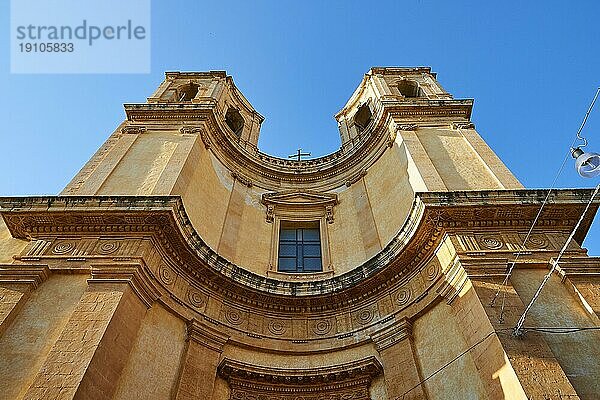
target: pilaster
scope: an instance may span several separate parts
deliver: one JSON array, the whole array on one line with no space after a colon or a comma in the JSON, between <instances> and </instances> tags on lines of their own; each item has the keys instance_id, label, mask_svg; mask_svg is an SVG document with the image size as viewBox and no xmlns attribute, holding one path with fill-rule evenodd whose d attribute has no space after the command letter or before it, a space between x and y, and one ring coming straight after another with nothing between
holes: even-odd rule
<instances>
[{"instance_id":1,"label":"pilaster","mask_svg":"<svg viewBox=\"0 0 600 400\"><path fill-rule=\"evenodd\" d=\"M427 191L446 191L447 189L440 175L436 169L427 152L421 143L416 133L416 129L419 129L414 125L405 125L397 125L398 133L402 139L409 157L411 158L412 162L424 184Z\"/></svg>"},{"instance_id":2,"label":"pilaster","mask_svg":"<svg viewBox=\"0 0 600 400\"><path fill-rule=\"evenodd\" d=\"M600 325L600 258L594 257L563 257L557 270L563 281L588 313L592 319L596 321L596 325Z\"/></svg>"},{"instance_id":3,"label":"pilaster","mask_svg":"<svg viewBox=\"0 0 600 400\"><path fill-rule=\"evenodd\" d=\"M209 327L194 319L187 324L187 333L186 348L183 355L178 386L177 387L176 400L198 400L211 399L217 372L217 367L219 363L219 359L224 346L228 339L224 334Z\"/></svg>"},{"instance_id":4,"label":"pilaster","mask_svg":"<svg viewBox=\"0 0 600 400\"><path fill-rule=\"evenodd\" d=\"M494 366L497 371L491 376L498 380L495 384L503 390L510 388L518 393L522 390L525 394L520 398L537 399L555 398L560 399L580 399L542 334L533 332L521 337L512 336L511 330L516 324L525 306L510 282L501 288L501 292L493 306L491 302L505 274L499 274L486 277L479 272L478 276L471 276L470 279L480 304L484 307L487 318L496 332L502 348L502 353L497 349L495 358L491 359L486 369ZM513 370L519 382L507 382L504 375L509 369ZM494 266L490 264L490 271L504 271L506 266ZM499 313L504 302L504 311L501 319ZM483 345L483 350L493 352L493 348L489 350ZM512 381L510 372L507 376Z\"/></svg>"},{"instance_id":5,"label":"pilaster","mask_svg":"<svg viewBox=\"0 0 600 400\"><path fill-rule=\"evenodd\" d=\"M2 264L0 264L0 337L11 323L29 297L31 291L36 289L39 285L47 279L49 275L49 268L45 265Z\"/></svg>"},{"instance_id":6,"label":"pilaster","mask_svg":"<svg viewBox=\"0 0 600 400\"><path fill-rule=\"evenodd\" d=\"M59 337L52 347L40 370L23 399L111 399L137 333L147 308L157 296L157 292L146 280L141 272L141 266L127 266L102 265L92 267L92 278L88 280L88 286Z\"/></svg>"},{"instance_id":7,"label":"pilaster","mask_svg":"<svg viewBox=\"0 0 600 400\"><path fill-rule=\"evenodd\" d=\"M488 169L493 176L497 179L504 189L522 189L523 185L519 182L506 166L485 142L477 132L473 124L471 123L455 123L454 127L459 130L474 152L479 156L483 163Z\"/></svg>"},{"instance_id":8,"label":"pilaster","mask_svg":"<svg viewBox=\"0 0 600 400\"><path fill-rule=\"evenodd\" d=\"M500 338L511 334L507 330L500 331L490 323L490 319L483 308L482 303L472 286L471 281L467 281L463 290L460 294L452 303L452 313L474 363L485 391L489 399L505 399L505 398L526 400L528 397L505 351Z\"/></svg>"},{"instance_id":9,"label":"pilaster","mask_svg":"<svg viewBox=\"0 0 600 400\"><path fill-rule=\"evenodd\" d=\"M415 399L427 399L423 380L415 353L412 337L412 326L408 320L402 320L372 335L371 338L375 344L380 355L383 365L388 399L394 399L401 398L406 400Z\"/></svg>"}]
</instances>

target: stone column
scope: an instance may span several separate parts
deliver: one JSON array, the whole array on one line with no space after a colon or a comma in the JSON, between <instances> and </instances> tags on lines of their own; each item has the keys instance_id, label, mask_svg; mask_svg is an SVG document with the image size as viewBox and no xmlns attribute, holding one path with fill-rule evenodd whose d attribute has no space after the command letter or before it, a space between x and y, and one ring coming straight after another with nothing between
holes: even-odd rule
<instances>
[{"instance_id":1,"label":"stone column","mask_svg":"<svg viewBox=\"0 0 600 400\"><path fill-rule=\"evenodd\" d=\"M523 186L500 159L491 149L480 136L475 129L474 125L469 122L453 124L456 130L457 128L471 147L481 160L488 168L504 189L523 189Z\"/></svg>"},{"instance_id":2,"label":"stone column","mask_svg":"<svg viewBox=\"0 0 600 400\"><path fill-rule=\"evenodd\" d=\"M376 345L382 361L384 369L384 377L386 384L388 399L402 399L406 400L417 399L428 399L422 382L422 378L414 350L412 335L412 327L409 321L402 320L374 334L371 338Z\"/></svg>"},{"instance_id":3,"label":"stone column","mask_svg":"<svg viewBox=\"0 0 600 400\"><path fill-rule=\"evenodd\" d=\"M407 154L409 158L409 168L413 167L417 170L419 177L425 185L428 191L445 191L447 189L443 181L427 152L420 141L416 133L417 126L409 124L401 124L397 125L398 133L402 137L402 141L406 147Z\"/></svg>"},{"instance_id":4,"label":"stone column","mask_svg":"<svg viewBox=\"0 0 600 400\"><path fill-rule=\"evenodd\" d=\"M525 306L510 281L506 286L501 287L501 293L494 306L491 302L504 276L500 275L494 279L494 277L473 276L470 278L481 307L485 310L485 315L496 332L503 331L496 336L501 345L501 351L495 346L487 346L478 351L495 352L495 357L475 358L481 363L486 367L481 370L489 372L495 367L497 371L492 376L495 380L488 386L496 386L489 394L495 394L496 398L504 398L508 390L512 392L509 398L521 398L536 399L557 398L580 399L542 334L533 332L518 338L513 336L510 331L516 324ZM505 309L502 320L500 320L501 301L505 302ZM464 326L469 322L462 322ZM513 373L517 379L512 378ZM489 343L495 344L495 340Z\"/></svg>"},{"instance_id":5,"label":"stone column","mask_svg":"<svg viewBox=\"0 0 600 400\"><path fill-rule=\"evenodd\" d=\"M2 336L28 298L32 290L35 290L41 283L47 279L49 275L49 271L47 266L43 265L4 264L0 266L0 336Z\"/></svg>"},{"instance_id":6,"label":"stone column","mask_svg":"<svg viewBox=\"0 0 600 400\"><path fill-rule=\"evenodd\" d=\"M121 372L124 367L142 319L147 309L157 297L157 290L143 274L139 265L104 265L92 267L92 278L88 280L88 286L59 337L52 347L43 365L25 395L23 399L111 399Z\"/></svg>"},{"instance_id":7,"label":"stone column","mask_svg":"<svg viewBox=\"0 0 600 400\"><path fill-rule=\"evenodd\" d=\"M182 364L180 368L180 374L176 397L176 400L210 400L212 396L220 357L223 347L229 338L221 333L193 319L188 323L187 330L186 348L182 360Z\"/></svg>"},{"instance_id":8,"label":"stone column","mask_svg":"<svg viewBox=\"0 0 600 400\"><path fill-rule=\"evenodd\" d=\"M587 312L590 317L595 320L597 325L600 325L600 261L595 257L582 257L573 256L569 257L563 257L557 270L558 274L564 282L566 286Z\"/></svg>"}]
</instances>

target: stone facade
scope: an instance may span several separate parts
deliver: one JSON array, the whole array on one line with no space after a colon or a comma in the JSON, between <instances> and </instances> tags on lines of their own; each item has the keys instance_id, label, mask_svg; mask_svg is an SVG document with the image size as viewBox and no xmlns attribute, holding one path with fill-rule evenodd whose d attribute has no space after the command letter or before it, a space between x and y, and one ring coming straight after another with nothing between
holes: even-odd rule
<instances>
[{"instance_id":1,"label":"stone facade","mask_svg":"<svg viewBox=\"0 0 600 400\"><path fill-rule=\"evenodd\" d=\"M510 332L579 218L592 193L588 190L554 190L526 244L525 237L548 191L524 189L478 134L470 120L473 100L456 100L442 88L429 68L372 68L337 116L342 146L337 152L321 158L300 161L279 159L260 152L257 147L262 119L224 72L184 73L171 71L145 104L125 104L127 117L59 196L0 198L0 393L2 399L128 399L132 398L234 400L277 399L595 399L600 391L600 332L591 328L600 327L600 259L588 257L581 245L599 204L593 203L556 271L528 316L525 335L516 337ZM289 274L278 269L280 228L287 223L314 224L320 235L322 271ZM569 327L575 332L560 335L532 330L536 327ZM520 256L507 285L500 285L515 255Z\"/></svg>"}]
</instances>

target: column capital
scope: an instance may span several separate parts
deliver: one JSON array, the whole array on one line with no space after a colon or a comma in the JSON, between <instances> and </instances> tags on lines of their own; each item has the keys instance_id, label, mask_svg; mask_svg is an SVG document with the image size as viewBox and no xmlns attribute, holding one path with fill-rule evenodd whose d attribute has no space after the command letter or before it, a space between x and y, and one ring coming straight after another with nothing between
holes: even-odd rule
<instances>
[{"instance_id":1,"label":"column capital","mask_svg":"<svg viewBox=\"0 0 600 400\"><path fill-rule=\"evenodd\" d=\"M35 289L49 277L50 273L49 269L47 265L16 264L0 264L0 283L7 283L25 285L32 289Z\"/></svg>"},{"instance_id":2,"label":"column capital","mask_svg":"<svg viewBox=\"0 0 600 400\"><path fill-rule=\"evenodd\" d=\"M191 340L203 346L220 353L222 352L224 346L228 340L229 336L206 325L195 319L191 319L187 325L187 341Z\"/></svg>"},{"instance_id":3,"label":"column capital","mask_svg":"<svg viewBox=\"0 0 600 400\"><path fill-rule=\"evenodd\" d=\"M408 319L404 318L399 320L379 331L371 335L371 339L375 344L379 352L384 350L403 340L412 337L412 325Z\"/></svg>"},{"instance_id":4,"label":"column capital","mask_svg":"<svg viewBox=\"0 0 600 400\"><path fill-rule=\"evenodd\" d=\"M153 302L159 298L161 294L158 288L153 282L149 275L145 273L141 264L137 263L118 263L112 264L105 263L101 264L92 264L91 277L88 281L88 284L103 283L127 283L138 297L145 305L148 309L152 306Z\"/></svg>"}]
</instances>

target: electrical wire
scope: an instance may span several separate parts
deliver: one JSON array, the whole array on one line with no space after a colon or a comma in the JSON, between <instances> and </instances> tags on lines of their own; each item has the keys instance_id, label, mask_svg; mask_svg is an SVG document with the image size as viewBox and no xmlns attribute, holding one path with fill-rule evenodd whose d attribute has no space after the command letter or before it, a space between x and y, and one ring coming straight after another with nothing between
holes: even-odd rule
<instances>
[{"instance_id":1,"label":"electrical wire","mask_svg":"<svg viewBox=\"0 0 600 400\"><path fill-rule=\"evenodd\" d=\"M513 330L513 334L519 330L521 335L531 331L550 334L568 334L591 330L600 330L600 327L522 327L527 312L541 291L545 283L550 277L584 217L600 188L600 183L595 189L587 205L570 236L561 250L549 273L547 274L530 303L521 317L517 325ZM559 169L553 180L552 184L543 201L521 246L510 266L502 283L498 285L498 289L490 304L493 306L502 288L506 285L519 258L526 245L532 232L540 217L542 212L550 197L551 193L555 188L556 183L565 166L571 152L570 149L565 156ZM403 393L398 399L404 399L405 395L420 386L455 362L487 339L495 333L504 333L508 334L509 329L505 328L492 331L431 374ZM580 136L589 116L600 93L600 87L599 87L585 115L581 125L576 134L576 137L570 147L573 148L578 140L584 141L581 147L587 146L587 140ZM505 305L506 291L504 291L500 316L501 323Z\"/></svg>"},{"instance_id":2,"label":"electrical wire","mask_svg":"<svg viewBox=\"0 0 600 400\"><path fill-rule=\"evenodd\" d=\"M583 144L578 147L583 147L587 146L587 139L584 139L586 138L580 136L580 134L584 127L587 121L588 117L591 112L598 97L600 93L600 87L598 87L594 97L585 115L581 125L576 134L577 139L583 141Z\"/></svg>"},{"instance_id":3,"label":"electrical wire","mask_svg":"<svg viewBox=\"0 0 600 400\"><path fill-rule=\"evenodd\" d=\"M509 328L503 328L490 332L478 341L462 352L454 358L435 371L426 378L420 381L402 394L394 400L402 399L409 393L423 384L436 375L468 353L476 347L484 342L488 338L494 334L504 334L512 336L510 333L511 329ZM600 326L582 327L541 327L529 326L522 328L523 334L532 331L549 334L568 334L586 331L591 331L600 330Z\"/></svg>"},{"instance_id":4,"label":"electrical wire","mask_svg":"<svg viewBox=\"0 0 600 400\"><path fill-rule=\"evenodd\" d=\"M595 189L578 221L560 251L557 258L552 262L552 266L545 276L533 297L525 309L513 331L516 336L522 335L522 328L527 314L540 294L543 288L554 272L561 258L574 236L585 216L600 188L600 184L598 184Z\"/></svg>"},{"instance_id":5,"label":"electrical wire","mask_svg":"<svg viewBox=\"0 0 600 400\"><path fill-rule=\"evenodd\" d=\"M522 330L523 334L528 333L526 332L532 331L544 333L549 334L568 334L586 331L600 330L600 326L593 326L591 327L523 327Z\"/></svg>"},{"instance_id":6,"label":"electrical wire","mask_svg":"<svg viewBox=\"0 0 600 400\"><path fill-rule=\"evenodd\" d=\"M583 147L587 145L587 140L580 135L600 93L600 86L597 90L578 130L576 136L564 158L558 171L557 172L536 216L533 221L523 242L514 259L511 263L504 279L501 284L499 284L496 292L490 303L490 306L494 306L500 292L506 287L517 262L522 253L526 249L526 245L540 217L543 210L549 199L552 192L555 188L558 179L562 172L571 153L571 150L580 139L584 143L578 147ZM505 308L506 296L506 290L504 290L502 299L501 308L499 316L499 322L502 323Z\"/></svg>"},{"instance_id":7,"label":"electrical wire","mask_svg":"<svg viewBox=\"0 0 600 400\"><path fill-rule=\"evenodd\" d=\"M482 343L488 338L493 335L497 331L491 331L481 339L462 352L450 361L445 364L427 377L406 391L400 396L395 399L404 399L404 396L424 383L443 370L456 361L469 352L477 346Z\"/></svg>"}]
</instances>

